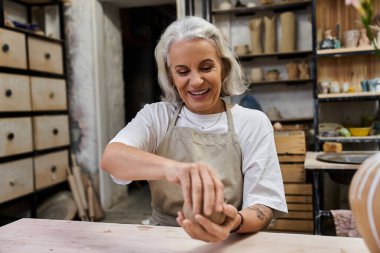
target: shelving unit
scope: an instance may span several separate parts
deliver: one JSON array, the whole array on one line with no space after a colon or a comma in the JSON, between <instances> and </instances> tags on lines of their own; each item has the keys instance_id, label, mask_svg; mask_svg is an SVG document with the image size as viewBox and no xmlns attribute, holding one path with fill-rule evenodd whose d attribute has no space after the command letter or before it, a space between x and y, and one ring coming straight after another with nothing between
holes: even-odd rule
<instances>
[{"instance_id":1,"label":"shelving unit","mask_svg":"<svg viewBox=\"0 0 380 253\"><path fill-rule=\"evenodd\" d=\"M0 212L2 207L18 201L27 201L31 203L30 217L37 217L37 206L41 196L48 192L67 187L67 174L66 169L70 164L70 142L66 69L63 3L57 0L8 0L7 3L15 4L26 11L25 21L30 24L33 18L32 9L37 8L42 9L50 7L55 8L59 21L57 29L60 38L50 37L21 28L7 26L4 19L5 1L0 1L0 40L1 44L0 59L0 135L2 139L0 147L0 184L3 188L0 192Z\"/></svg>"},{"instance_id":2,"label":"shelving unit","mask_svg":"<svg viewBox=\"0 0 380 253\"><path fill-rule=\"evenodd\" d=\"M347 48L316 50L317 66L317 79L314 88L314 132L315 130L314 147L315 151L319 151L323 142L330 141L334 141L344 143L378 143L379 137L375 136L357 137L342 137L332 138L320 137L318 127L322 116L320 113L321 106L328 106L332 103L338 104L344 102L349 102L372 101L376 102L380 100L380 92L363 92L360 84L360 80L376 78L380 72L380 59L376 53L373 46L366 47ZM341 31L346 31L352 29L357 29L360 27L353 20L360 20L360 17L354 8L349 8L342 2L323 0L317 0L316 3L317 24L316 28L321 29L333 28L338 22L341 26ZM350 93L324 94L319 93L318 82L327 81L349 82L356 92ZM374 9L378 10L380 6L379 1L374 1ZM335 122L339 124L345 122ZM334 14L339 12L339 15ZM334 15L327 15L331 13ZM351 118L349 120L356 120Z\"/></svg>"}]
</instances>

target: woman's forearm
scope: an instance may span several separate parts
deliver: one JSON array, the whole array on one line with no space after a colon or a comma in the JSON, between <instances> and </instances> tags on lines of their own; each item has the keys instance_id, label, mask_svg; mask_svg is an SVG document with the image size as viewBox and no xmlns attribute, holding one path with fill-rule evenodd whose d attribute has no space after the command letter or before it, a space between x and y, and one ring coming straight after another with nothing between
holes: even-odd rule
<instances>
[{"instance_id":1,"label":"woman's forearm","mask_svg":"<svg viewBox=\"0 0 380 253\"><path fill-rule=\"evenodd\" d=\"M103 154L101 162L101 168L118 178L125 180L158 180L165 179L165 168L176 166L177 162L160 156L155 155L121 143L115 142L107 145Z\"/></svg>"},{"instance_id":2,"label":"woman's forearm","mask_svg":"<svg viewBox=\"0 0 380 253\"><path fill-rule=\"evenodd\" d=\"M264 229L268 226L271 221L273 217L273 209L264 205L256 204L244 209L240 211L241 214L244 218L244 223L242 227L237 231L235 232L240 233L251 233L259 231ZM234 229L238 227L241 221L241 220L240 216L235 223Z\"/></svg>"}]
</instances>

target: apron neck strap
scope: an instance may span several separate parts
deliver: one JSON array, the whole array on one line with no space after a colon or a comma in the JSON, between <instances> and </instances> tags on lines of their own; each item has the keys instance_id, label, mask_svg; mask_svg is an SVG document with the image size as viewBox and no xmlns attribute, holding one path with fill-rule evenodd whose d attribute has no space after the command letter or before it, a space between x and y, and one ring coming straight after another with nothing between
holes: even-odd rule
<instances>
[{"instance_id":1,"label":"apron neck strap","mask_svg":"<svg viewBox=\"0 0 380 253\"><path fill-rule=\"evenodd\" d=\"M231 109L232 105L231 104L226 102L222 99L222 101L225 107L227 116L228 131L230 132L234 132L234 128L232 116ZM173 117L170 122L169 127L169 128L173 128L175 125L178 118L180 112L185 103L181 102L175 112Z\"/></svg>"}]
</instances>

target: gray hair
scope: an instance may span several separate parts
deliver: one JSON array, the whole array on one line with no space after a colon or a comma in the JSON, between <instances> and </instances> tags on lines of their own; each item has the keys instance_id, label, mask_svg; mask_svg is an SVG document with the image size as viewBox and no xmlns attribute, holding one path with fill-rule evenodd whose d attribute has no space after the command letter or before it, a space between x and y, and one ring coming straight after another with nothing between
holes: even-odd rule
<instances>
[{"instance_id":1,"label":"gray hair","mask_svg":"<svg viewBox=\"0 0 380 253\"><path fill-rule=\"evenodd\" d=\"M217 27L203 19L198 17L185 17L184 19L173 22L165 31L162 35L155 49L155 56L158 69L158 80L163 93L162 100L173 104L181 99L177 91L173 86L172 80L169 68L168 57L169 50L172 44L177 41L197 39L205 39L211 41L215 46L221 57L222 71L222 84L221 95L223 96L238 95L247 90L242 70L234 54L230 49Z\"/></svg>"}]
</instances>

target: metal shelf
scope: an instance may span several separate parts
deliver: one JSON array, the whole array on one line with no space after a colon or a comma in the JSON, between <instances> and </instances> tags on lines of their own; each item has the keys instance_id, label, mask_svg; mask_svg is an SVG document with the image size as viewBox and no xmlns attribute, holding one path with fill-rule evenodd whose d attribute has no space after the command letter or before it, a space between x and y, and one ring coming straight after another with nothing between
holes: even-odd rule
<instances>
[{"instance_id":1,"label":"metal shelf","mask_svg":"<svg viewBox=\"0 0 380 253\"><path fill-rule=\"evenodd\" d=\"M380 143L380 135L375 135L377 136L371 136L353 137L321 137L319 136L317 137L320 142L331 142L350 143Z\"/></svg>"},{"instance_id":2,"label":"metal shelf","mask_svg":"<svg viewBox=\"0 0 380 253\"><path fill-rule=\"evenodd\" d=\"M214 15L218 15L233 14L242 16L243 15L254 15L256 12L261 11L270 11L279 12L290 11L301 10L306 8L311 5L312 0L307 0L303 1L296 1L288 3L277 3L252 7L241 7L233 8L226 10L216 9L212 10L212 14Z\"/></svg>"},{"instance_id":3,"label":"metal shelf","mask_svg":"<svg viewBox=\"0 0 380 253\"><path fill-rule=\"evenodd\" d=\"M338 57L347 56L366 55L372 55L376 54L376 51L374 47L370 46L368 47L346 48L333 49L317 50L317 56L320 57Z\"/></svg>"},{"instance_id":4,"label":"metal shelf","mask_svg":"<svg viewBox=\"0 0 380 253\"><path fill-rule=\"evenodd\" d=\"M278 84L286 84L290 85L305 84L313 81L313 79L299 79L297 80L283 80L267 81L253 82L249 85L255 86L256 85Z\"/></svg>"},{"instance_id":5,"label":"metal shelf","mask_svg":"<svg viewBox=\"0 0 380 253\"><path fill-rule=\"evenodd\" d=\"M295 123L299 122L306 123L311 122L313 121L313 117L305 117L303 118L297 118L281 119L270 119L271 122L290 123Z\"/></svg>"},{"instance_id":6,"label":"metal shelf","mask_svg":"<svg viewBox=\"0 0 380 253\"><path fill-rule=\"evenodd\" d=\"M45 40L62 44L64 44L64 41L60 39L48 37L47 36L38 34L26 29L16 27L12 27L4 26L3 29L11 30L12 31L21 32L30 36L33 37L39 38Z\"/></svg>"},{"instance_id":7,"label":"metal shelf","mask_svg":"<svg viewBox=\"0 0 380 253\"><path fill-rule=\"evenodd\" d=\"M289 52L285 52L269 54L252 54L242 55L238 55L238 58L243 61L248 60L252 60L256 58L263 58L272 57L276 57L280 59L294 58L297 57L305 57L313 54L311 50L309 51L301 51Z\"/></svg>"},{"instance_id":8,"label":"metal shelf","mask_svg":"<svg viewBox=\"0 0 380 253\"><path fill-rule=\"evenodd\" d=\"M353 93L348 93L328 94L319 94L318 97L318 101L321 102L331 102L352 101L360 101L375 100L379 100L380 98L380 92L357 92Z\"/></svg>"}]
</instances>

